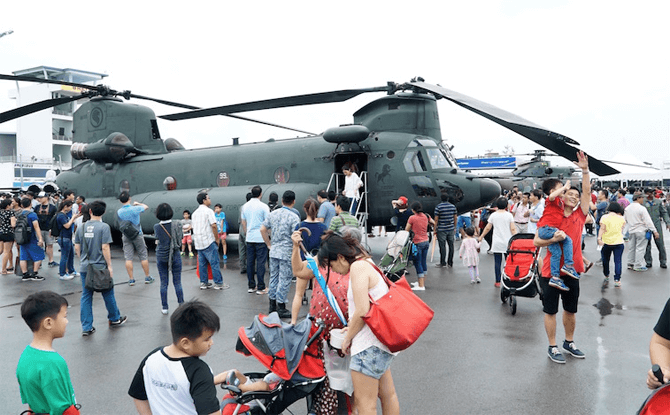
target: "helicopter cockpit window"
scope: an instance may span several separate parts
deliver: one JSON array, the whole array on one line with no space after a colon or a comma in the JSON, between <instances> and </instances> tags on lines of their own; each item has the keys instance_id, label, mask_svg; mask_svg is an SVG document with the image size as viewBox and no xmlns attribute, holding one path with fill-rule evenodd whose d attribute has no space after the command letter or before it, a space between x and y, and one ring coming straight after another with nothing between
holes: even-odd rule
<instances>
[{"instance_id":1,"label":"helicopter cockpit window","mask_svg":"<svg viewBox=\"0 0 670 415\"><path fill-rule=\"evenodd\" d=\"M163 187L164 185L165 189L169 191L174 190L177 188L177 182L175 178L171 176L169 176L165 178L163 182Z\"/></svg>"},{"instance_id":2,"label":"helicopter cockpit window","mask_svg":"<svg viewBox=\"0 0 670 415\"><path fill-rule=\"evenodd\" d=\"M410 173L417 172L422 172L427 171L426 165L422 153L419 151L408 151L405 155L403 162L406 172Z\"/></svg>"},{"instance_id":3,"label":"helicopter cockpit window","mask_svg":"<svg viewBox=\"0 0 670 415\"><path fill-rule=\"evenodd\" d=\"M407 146L410 147L436 147L437 145L433 140L427 139L415 139Z\"/></svg>"},{"instance_id":4,"label":"helicopter cockpit window","mask_svg":"<svg viewBox=\"0 0 670 415\"><path fill-rule=\"evenodd\" d=\"M427 176L410 176L409 179L413 189L418 197L435 197L438 195L433 187L431 179Z\"/></svg>"},{"instance_id":5,"label":"helicopter cockpit window","mask_svg":"<svg viewBox=\"0 0 670 415\"><path fill-rule=\"evenodd\" d=\"M435 148L430 148L425 150L426 152L432 168L434 169L445 168L451 168L447 160L439 149Z\"/></svg>"}]
</instances>

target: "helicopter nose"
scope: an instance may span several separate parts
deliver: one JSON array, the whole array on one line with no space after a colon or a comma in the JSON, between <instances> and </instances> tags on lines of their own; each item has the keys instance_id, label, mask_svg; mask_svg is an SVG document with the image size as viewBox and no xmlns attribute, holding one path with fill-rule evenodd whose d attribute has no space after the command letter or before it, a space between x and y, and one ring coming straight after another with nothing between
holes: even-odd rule
<instances>
[{"instance_id":1,"label":"helicopter nose","mask_svg":"<svg viewBox=\"0 0 670 415\"><path fill-rule=\"evenodd\" d=\"M483 178L480 181L480 196L482 205L485 205L492 201L496 198L501 195L501 187L499 183L491 179Z\"/></svg>"}]
</instances>

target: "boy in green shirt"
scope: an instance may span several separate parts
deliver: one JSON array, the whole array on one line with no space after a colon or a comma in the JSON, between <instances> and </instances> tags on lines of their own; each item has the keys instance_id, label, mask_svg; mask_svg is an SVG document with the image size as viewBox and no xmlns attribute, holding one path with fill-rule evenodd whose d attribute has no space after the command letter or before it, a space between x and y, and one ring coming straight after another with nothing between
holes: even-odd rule
<instances>
[{"instance_id":1,"label":"boy in green shirt","mask_svg":"<svg viewBox=\"0 0 670 415\"><path fill-rule=\"evenodd\" d=\"M67 311L68 303L65 298L51 291L40 291L27 297L20 308L22 317L33 333L33 341L25 348L18 362L16 373L20 388L22 403L28 404L33 413L56 415L78 415L79 411L66 362L52 347L53 340L64 336L67 324Z\"/></svg>"}]
</instances>

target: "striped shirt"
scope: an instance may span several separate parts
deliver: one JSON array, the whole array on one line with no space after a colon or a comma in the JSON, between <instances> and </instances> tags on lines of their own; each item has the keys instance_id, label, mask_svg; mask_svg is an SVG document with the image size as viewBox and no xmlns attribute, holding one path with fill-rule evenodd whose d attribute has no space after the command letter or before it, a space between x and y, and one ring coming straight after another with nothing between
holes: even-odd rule
<instances>
[{"instance_id":1,"label":"striped shirt","mask_svg":"<svg viewBox=\"0 0 670 415\"><path fill-rule=\"evenodd\" d=\"M336 232L341 228L345 226L350 226L358 228L358 222L356 218L347 212L344 211L332 219L328 230L332 230Z\"/></svg>"},{"instance_id":2,"label":"striped shirt","mask_svg":"<svg viewBox=\"0 0 670 415\"><path fill-rule=\"evenodd\" d=\"M453 232L455 228L454 217L457 213L456 209L454 205L448 202L442 202L436 206L434 212L434 216L438 216L438 220L437 227L436 231L441 232Z\"/></svg>"}]
</instances>

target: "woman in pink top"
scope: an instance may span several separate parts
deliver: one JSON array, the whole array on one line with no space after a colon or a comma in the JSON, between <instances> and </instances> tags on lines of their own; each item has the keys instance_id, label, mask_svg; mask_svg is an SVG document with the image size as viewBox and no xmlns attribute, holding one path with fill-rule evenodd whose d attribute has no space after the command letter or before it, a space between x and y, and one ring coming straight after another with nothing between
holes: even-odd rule
<instances>
[{"instance_id":1,"label":"woman in pink top","mask_svg":"<svg viewBox=\"0 0 670 415\"><path fill-rule=\"evenodd\" d=\"M388 292L388 287L373 263L367 261L369 257L358 241L349 236L342 237L328 230L323 238L318 260L320 266L343 275L349 274L350 282L347 295L349 300L349 320L342 349L346 353L351 353L350 367L355 396L355 405L359 415L376 414L378 397L381 401L383 415L399 415L399 404L390 369L390 365L395 355L384 344L379 341L362 319L370 309L370 298L379 299Z\"/></svg>"},{"instance_id":2,"label":"woman in pink top","mask_svg":"<svg viewBox=\"0 0 670 415\"><path fill-rule=\"evenodd\" d=\"M414 202L411 207L414 214L408 220L405 230L414 232L412 241L416 247L417 255L413 260L417 274L417 283L412 283L412 290L421 291L425 291L425 274L427 270L427 255L429 247L429 239L427 229L429 223L434 224L434 220L424 213L420 202Z\"/></svg>"}]
</instances>

